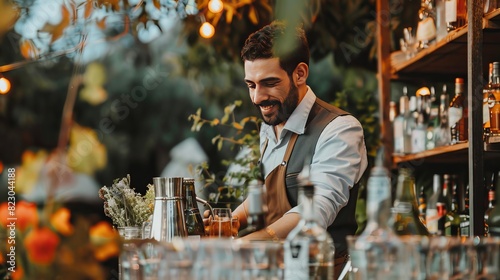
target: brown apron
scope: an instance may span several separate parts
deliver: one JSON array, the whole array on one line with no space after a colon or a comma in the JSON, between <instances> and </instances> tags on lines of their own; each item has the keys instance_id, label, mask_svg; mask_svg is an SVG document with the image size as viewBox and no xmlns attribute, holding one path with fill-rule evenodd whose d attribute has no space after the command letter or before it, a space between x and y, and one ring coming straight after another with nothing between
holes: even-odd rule
<instances>
[{"instance_id":1,"label":"brown apron","mask_svg":"<svg viewBox=\"0 0 500 280\"><path fill-rule=\"evenodd\" d=\"M266 225L270 225L280 218L292 208L288 200L286 189L286 185L285 178L287 165L298 136L297 134L293 133L288 144L281 164L274 168L265 179L266 193L266 201L268 202L272 201L274 207L268 207L268 211L266 217ZM342 254L344 255L334 257L334 279L338 279L338 278L349 258L348 254ZM267 147L267 138L261 153L261 159Z\"/></svg>"},{"instance_id":2,"label":"brown apron","mask_svg":"<svg viewBox=\"0 0 500 280\"><path fill-rule=\"evenodd\" d=\"M266 224L269 225L273 223L284 215L288 211L292 208L288 200L286 189L285 177L287 164L298 136L297 134L293 133L287 146L286 152L285 152L282 163L272 170L270 174L265 178L266 194L266 202L273 202L273 207L268 207L268 212L266 216ZM267 139L266 141L261 154L263 155L267 147Z\"/></svg>"}]
</instances>

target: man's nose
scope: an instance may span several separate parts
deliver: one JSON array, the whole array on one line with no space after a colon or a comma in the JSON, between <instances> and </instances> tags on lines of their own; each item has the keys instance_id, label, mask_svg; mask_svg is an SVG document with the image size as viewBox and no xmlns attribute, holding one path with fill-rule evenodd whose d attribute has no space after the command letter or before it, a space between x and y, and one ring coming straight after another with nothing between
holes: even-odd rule
<instances>
[{"instance_id":1,"label":"man's nose","mask_svg":"<svg viewBox=\"0 0 500 280\"><path fill-rule=\"evenodd\" d=\"M252 93L252 100L254 104L258 104L268 99L268 95L266 91L263 87L257 86L256 86Z\"/></svg>"}]
</instances>

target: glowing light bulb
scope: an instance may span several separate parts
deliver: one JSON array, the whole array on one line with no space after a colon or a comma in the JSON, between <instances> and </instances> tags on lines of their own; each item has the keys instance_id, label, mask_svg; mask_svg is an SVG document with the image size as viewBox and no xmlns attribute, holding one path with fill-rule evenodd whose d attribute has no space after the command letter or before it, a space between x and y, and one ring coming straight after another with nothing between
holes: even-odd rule
<instances>
[{"instance_id":1,"label":"glowing light bulb","mask_svg":"<svg viewBox=\"0 0 500 280\"><path fill-rule=\"evenodd\" d=\"M8 93L11 87L10 81L7 79L3 77L1 77L0 80L0 94L4 94Z\"/></svg>"},{"instance_id":2,"label":"glowing light bulb","mask_svg":"<svg viewBox=\"0 0 500 280\"><path fill-rule=\"evenodd\" d=\"M213 13L218 13L222 11L223 9L223 4L221 0L210 0L208 4L208 9Z\"/></svg>"},{"instance_id":3,"label":"glowing light bulb","mask_svg":"<svg viewBox=\"0 0 500 280\"><path fill-rule=\"evenodd\" d=\"M215 29L213 25L208 22L206 22L202 24L199 30L200 35L204 38L210 38L214 35L215 31Z\"/></svg>"}]
</instances>

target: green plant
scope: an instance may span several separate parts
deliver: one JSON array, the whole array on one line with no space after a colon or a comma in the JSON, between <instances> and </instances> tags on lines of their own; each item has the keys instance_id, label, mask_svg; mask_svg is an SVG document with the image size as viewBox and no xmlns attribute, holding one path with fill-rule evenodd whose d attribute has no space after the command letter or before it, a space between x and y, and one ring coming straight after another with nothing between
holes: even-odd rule
<instances>
[{"instance_id":1,"label":"green plant","mask_svg":"<svg viewBox=\"0 0 500 280\"><path fill-rule=\"evenodd\" d=\"M206 162L197 167L197 173L204 177L207 186L217 186L217 194L209 195L209 199L213 202L217 202L221 200L239 199L244 194L248 184L251 180L262 177L258 163L260 155L259 144L259 131L262 120L255 116L251 116L243 117L240 121L236 120L235 109L243 104L241 100L237 100L224 108L224 113L221 118L205 119L201 116L202 110L198 109L195 114L191 114L188 119L193 122L191 130L198 132L205 126L215 127L223 131L226 129L225 133L216 135L212 140L212 144L216 145L219 151L224 148L224 144L229 144L230 150L236 150L240 153L234 158L221 160L224 166L232 167L223 176L220 181L217 176L210 168Z\"/></svg>"}]
</instances>

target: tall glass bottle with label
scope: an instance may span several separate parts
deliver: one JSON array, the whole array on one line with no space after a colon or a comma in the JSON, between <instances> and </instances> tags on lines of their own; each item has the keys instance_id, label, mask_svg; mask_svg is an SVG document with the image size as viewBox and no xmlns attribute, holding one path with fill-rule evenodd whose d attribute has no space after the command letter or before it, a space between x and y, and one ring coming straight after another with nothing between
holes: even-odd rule
<instances>
[{"instance_id":1,"label":"tall glass bottle with label","mask_svg":"<svg viewBox=\"0 0 500 280\"><path fill-rule=\"evenodd\" d=\"M435 131L436 147L445 146L451 144L451 137L449 125L448 120L448 114L449 98L447 93L447 89L446 85L443 85L443 90L440 96L439 118L440 122L439 127Z\"/></svg>"},{"instance_id":2,"label":"tall glass bottle with label","mask_svg":"<svg viewBox=\"0 0 500 280\"><path fill-rule=\"evenodd\" d=\"M491 90L488 97L489 116L490 124L490 131L491 135L500 135L500 62L493 62L491 67L493 68L493 74L492 81Z\"/></svg>"},{"instance_id":3,"label":"tall glass bottle with label","mask_svg":"<svg viewBox=\"0 0 500 280\"><path fill-rule=\"evenodd\" d=\"M429 235L428 231L420 217L415 192L415 180L410 169L406 168L400 168L399 170L395 202L392 210L394 218L394 223L393 228L396 234L401 236L404 235Z\"/></svg>"},{"instance_id":4,"label":"tall glass bottle with label","mask_svg":"<svg viewBox=\"0 0 500 280\"><path fill-rule=\"evenodd\" d=\"M285 279L333 279L334 275L334 257L335 249L333 241L329 233L322 227L316 221L318 215L315 209L314 198L314 186L309 180L309 166L305 166L298 178L300 182L298 203L301 205L301 218L297 226L287 235L284 245Z\"/></svg>"},{"instance_id":5,"label":"tall glass bottle with label","mask_svg":"<svg viewBox=\"0 0 500 280\"><path fill-rule=\"evenodd\" d=\"M462 212L461 210L459 214L460 222L460 236L465 237L469 237L470 233L470 222L469 201L469 187L467 184L465 191L463 199L463 207Z\"/></svg>"},{"instance_id":6,"label":"tall glass bottle with label","mask_svg":"<svg viewBox=\"0 0 500 280\"><path fill-rule=\"evenodd\" d=\"M429 104L428 109L429 107L427 126L425 145L426 150L434 149L436 146L436 141L435 132L438 128L440 124L439 112L440 102L439 98L436 94L435 88L433 86L430 90L431 94L429 100Z\"/></svg>"},{"instance_id":7,"label":"tall glass bottle with label","mask_svg":"<svg viewBox=\"0 0 500 280\"><path fill-rule=\"evenodd\" d=\"M445 236L460 236L460 225L459 206L458 202L457 181L456 177L451 178L452 186L452 193L451 206L450 211L447 211L445 223Z\"/></svg>"},{"instance_id":8,"label":"tall glass bottle with label","mask_svg":"<svg viewBox=\"0 0 500 280\"><path fill-rule=\"evenodd\" d=\"M439 174L434 174L433 179L433 193L427 201L426 216L426 226L428 230L430 235L438 235L438 222L439 218L437 205L441 191L441 179Z\"/></svg>"},{"instance_id":9,"label":"tall glass bottle with label","mask_svg":"<svg viewBox=\"0 0 500 280\"><path fill-rule=\"evenodd\" d=\"M500 65L499 62L491 62L493 63L489 63L489 67L488 84L484 87L483 92L483 127L484 131L489 133L490 127L490 114L489 103L490 95L493 94L495 89L494 86L495 83L497 78L496 77L500 75L499 70Z\"/></svg>"},{"instance_id":10,"label":"tall glass bottle with label","mask_svg":"<svg viewBox=\"0 0 500 280\"><path fill-rule=\"evenodd\" d=\"M367 185L367 224L363 232L356 238L350 239L349 244L349 253L351 257L352 265L350 272L350 279L358 279L362 280L367 279L403 279L403 274L404 268L400 261L402 256L402 243L389 224L390 211L392 202L391 195L391 181L389 172L383 165L383 149L379 149L375 166L371 170Z\"/></svg>"},{"instance_id":11,"label":"tall glass bottle with label","mask_svg":"<svg viewBox=\"0 0 500 280\"><path fill-rule=\"evenodd\" d=\"M400 109L399 115L396 116L393 123L394 139L394 153L399 154L407 154L411 153L411 138L407 133L407 127L409 120L410 116L409 105L409 99L407 89L407 87L403 87L403 96L400 97L399 103Z\"/></svg>"},{"instance_id":12,"label":"tall glass bottle with label","mask_svg":"<svg viewBox=\"0 0 500 280\"><path fill-rule=\"evenodd\" d=\"M449 116L449 120L451 139L451 144L454 144L466 142L468 139L468 115L467 102L464 90L465 89L464 82L463 78L455 78L455 95L450 103L448 111Z\"/></svg>"},{"instance_id":13,"label":"tall glass bottle with label","mask_svg":"<svg viewBox=\"0 0 500 280\"><path fill-rule=\"evenodd\" d=\"M188 236L199 237L205 236L205 230L203 220L197 204L194 179L190 178L183 178L183 183L185 190L186 199L184 211L185 222Z\"/></svg>"}]
</instances>

